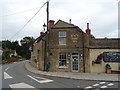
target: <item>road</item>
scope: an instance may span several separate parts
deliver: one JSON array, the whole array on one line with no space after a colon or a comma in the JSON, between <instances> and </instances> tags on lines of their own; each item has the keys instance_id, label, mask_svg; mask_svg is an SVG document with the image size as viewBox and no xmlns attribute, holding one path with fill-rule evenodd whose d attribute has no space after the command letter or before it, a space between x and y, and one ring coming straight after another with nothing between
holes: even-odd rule
<instances>
[{"instance_id":1,"label":"road","mask_svg":"<svg viewBox=\"0 0 120 90\"><path fill-rule=\"evenodd\" d=\"M95 81L91 81L79 80L69 79L54 77L47 76L35 74L30 72L26 70L25 65L26 62L28 62L28 61L25 61L21 62L17 62L15 63L2 66L2 88L82 88L86 89L95 88L118 88L118 82L105 82Z\"/></svg>"}]
</instances>

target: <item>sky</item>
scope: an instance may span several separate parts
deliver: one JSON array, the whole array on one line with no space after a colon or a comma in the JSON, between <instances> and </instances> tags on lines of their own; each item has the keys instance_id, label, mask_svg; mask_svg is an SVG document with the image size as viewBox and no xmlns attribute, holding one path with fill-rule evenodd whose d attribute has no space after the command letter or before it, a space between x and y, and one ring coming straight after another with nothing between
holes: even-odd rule
<instances>
[{"instance_id":1,"label":"sky","mask_svg":"<svg viewBox=\"0 0 120 90\"><path fill-rule=\"evenodd\" d=\"M113 38L117 38L118 36L118 1L120 0L50 0L50 17L49 15L50 20L54 20L56 22L60 19L68 23L70 18L73 25L79 26L84 32L86 29L86 24L89 23L90 25L91 33L97 38L106 38L104 37ZM1 36L0 40L12 40L10 41L20 40L24 37L29 36L36 38L39 36L41 31L43 31L43 24L46 23L47 19L46 18L46 5L42 8L36 16L27 24L25 28L22 29L22 28L33 16L38 10L47 0L0 0L0 36ZM21 31L18 33L16 32Z\"/></svg>"}]
</instances>

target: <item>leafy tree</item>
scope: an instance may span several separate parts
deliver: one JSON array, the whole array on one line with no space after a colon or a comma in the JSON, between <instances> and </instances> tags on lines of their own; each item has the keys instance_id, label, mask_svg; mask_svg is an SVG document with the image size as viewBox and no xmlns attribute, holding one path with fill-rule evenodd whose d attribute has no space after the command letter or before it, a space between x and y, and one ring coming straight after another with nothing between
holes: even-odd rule
<instances>
[{"instance_id":1,"label":"leafy tree","mask_svg":"<svg viewBox=\"0 0 120 90\"><path fill-rule=\"evenodd\" d=\"M32 37L25 37L20 41L21 43L21 48L20 46L21 52L20 53L22 57L27 58L25 59L30 59L30 52L29 48L33 43L35 39Z\"/></svg>"},{"instance_id":2,"label":"leafy tree","mask_svg":"<svg viewBox=\"0 0 120 90\"><path fill-rule=\"evenodd\" d=\"M32 37L25 37L20 41L22 46L30 46L33 42L35 39Z\"/></svg>"},{"instance_id":3,"label":"leafy tree","mask_svg":"<svg viewBox=\"0 0 120 90\"><path fill-rule=\"evenodd\" d=\"M8 49L6 50L4 50L2 55L2 59L5 60L11 59L10 58L11 51Z\"/></svg>"},{"instance_id":4,"label":"leafy tree","mask_svg":"<svg viewBox=\"0 0 120 90\"><path fill-rule=\"evenodd\" d=\"M3 40L2 43L2 49L4 50L8 49L6 50L16 50L17 54L23 57L24 58L29 59L30 57L30 52L29 48L33 43L35 39L32 37L25 37L20 41L21 45L20 46L17 40L16 41L12 41L12 42L8 40ZM10 58L9 57L9 52L7 51L5 51L3 56L1 57L4 59ZM1 41L0 43L1 45Z\"/></svg>"},{"instance_id":5,"label":"leafy tree","mask_svg":"<svg viewBox=\"0 0 120 90\"><path fill-rule=\"evenodd\" d=\"M2 43L2 48L4 49L9 48L7 49L11 49L11 41L7 40L3 40Z\"/></svg>"},{"instance_id":6,"label":"leafy tree","mask_svg":"<svg viewBox=\"0 0 120 90\"><path fill-rule=\"evenodd\" d=\"M3 40L2 43L2 49L6 49L7 47L7 49L16 50L17 53L19 53L19 48L20 46L17 40L16 41L12 41L12 42L8 40Z\"/></svg>"},{"instance_id":7,"label":"leafy tree","mask_svg":"<svg viewBox=\"0 0 120 90\"><path fill-rule=\"evenodd\" d=\"M13 42L15 41L11 42L11 49L13 50L17 50L19 48L19 44L18 41Z\"/></svg>"}]
</instances>

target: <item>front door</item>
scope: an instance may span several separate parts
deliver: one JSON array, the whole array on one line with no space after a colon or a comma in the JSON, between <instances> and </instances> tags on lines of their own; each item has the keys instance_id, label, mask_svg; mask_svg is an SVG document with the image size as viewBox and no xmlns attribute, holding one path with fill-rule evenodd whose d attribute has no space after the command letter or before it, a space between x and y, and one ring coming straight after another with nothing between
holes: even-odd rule
<instances>
[{"instance_id":1,"label":"front door","mask_svg":"<svg viewBox=\"0 0 120 90\"><path fill-rule=\"evenodd\" d=\"M72 61L72 72L79 72L79 58L78 53L72 53L71 59Z\"/></svg>"}]
</instances>

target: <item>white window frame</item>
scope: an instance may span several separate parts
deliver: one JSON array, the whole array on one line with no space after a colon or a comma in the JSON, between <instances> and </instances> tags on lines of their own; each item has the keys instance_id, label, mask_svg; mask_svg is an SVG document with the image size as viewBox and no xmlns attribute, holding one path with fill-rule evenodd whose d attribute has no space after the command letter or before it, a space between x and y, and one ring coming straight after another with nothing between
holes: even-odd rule
<instances>
[{"instance_id":1,"label":"white window frame","mask_svg":"<svg viewBox=\"0 0 120 90\"><path fill-rule=\"evenodd\" d=\"M67 68L67 53L59 53L59 68ZM64 65L60 65L60 61L62 60L66 60L66 64ZM65 55L65 58L61 56L60 58L60 55Z\"/></svg>"},{"instance_id":2,"label":"white window frame","mask_svg":"<svg viewBox=\"0 0 120 90\"><path fill-rule=\"evenodd\" d=\"M61 31L60 33L59 31L59 45L66 45L66 32L65 31ZM63 40L65 39L65 42L60 39L64 39Z\"/></svg>"}]
</instances>

